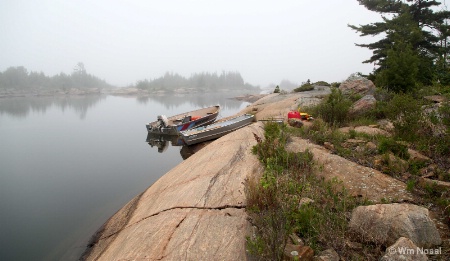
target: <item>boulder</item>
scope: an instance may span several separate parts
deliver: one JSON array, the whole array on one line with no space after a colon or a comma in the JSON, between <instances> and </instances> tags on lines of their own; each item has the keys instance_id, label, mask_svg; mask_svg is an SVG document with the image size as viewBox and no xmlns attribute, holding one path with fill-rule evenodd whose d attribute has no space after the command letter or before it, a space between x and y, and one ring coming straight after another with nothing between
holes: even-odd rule
<instances>
[{"instance_id":1,"label":"boulder","mask_svg":"<svg viewBox=\"0 0 450 261\"><path fill-rule=\"evenodd\" d=\"M428 157L414 150L410 149L408 149L408 153L410 156L410 160L417 163L427 163L431 162L431 159Z\"/></svg>"},{"instance_id":2,"label":"boulder","mask_svg":"<svg viewBox=\"0 0 450 261\"><path fill-rule=\"evenodd\" d=\"M358 139L347 139L343 144L342 142L342 146L345 148L352 148L358 146L358 145L366 143L366 141Z\"/></svg>"},{"instance_id":3,"label":"boulder","mask_svg":"<svg viewBox=\"0 0 450 261\"><path fill-rule=\"evenodd\" d=\"M394 244L386 249L386 254L379 261L425 261L429 259L425 254L418 251L418 247L409 239L404 237L400 237Z\"/></svg>"},{"instance_id":4,"label":"boulder","mask_svg":"<svg viewBox=\"0 0 450 261\"><path fill-rule=\"evenodd\" d=\"M430 219L428 209L412 204L401 204L395 203L393 204L379 204L367 206L359 206L353 210L349 226L352 231L361 236L363 240L387 246L395 243L399 237L407 237L419 247L428 247L441 244L442 240L436 227L432 220Z\"/></svg>"},{"instance_id":5,"label":"boulder","mask_svg":"<svg viewBox=\"0 0 450 261\"><path fill-rule=\"evenodd\" d=\"M426 120L423 124L433 136L442 136L446 134L447 133L447 129L445 125L443 122L446 117L449 117L446 114L441 112L440 109L442 107L442 103L435 103L431 105L426 105L422 106L422 110L426 119ZM435 122L430 119L434 118L438 122Z\"/></svg>"},{"instance_id":6,"label":"boulder","mask_svg":"<svg viewBox=\"0 0 450 261\"><path fill-rule=\"evenodd\" d=\"M407 171L409 167L409 163L406 161L398 157L391 153L390 152L387 156L383 154L384 155L376 155L373 159L373 163L375 168L380 170L385 173L394 173L401 174Z\"/></svg>"},{"instance_id":7,"label":"boulder","mask_svg":"<svg viewBox=\"0 0 450 261\"><path fill-rule=\"evenodd\" d=\"M436 175L436 171L438 168L436 164L431 164L419 170L421 177L426 178L434 177Z\"/></svg>"},{"instance_id":8,"label":"boulder","mask_svg":"<svg viewBox=\"0 0 450 261\"><path fill-rule=\"evenodd\" d=\"M374 136L377 135L391 136L391 134L383 129L366 126L357 126L359 127L355 127L355 131L358 132L363 133Z\"/></svg>"},{"instance_id":9,"label":"boulder","mask_svg":"<svg viewBox=\"0 0 450 261\"><path fill-rule=\"evenodd\" d=\"M331 248L332 249L328 249L321 252L313 259L316 261L338 261L340 260L340 256L339 255L335 250Z\"/></svg>"},{"instance_id":10,"label":"boulder","mask_svg":"<svg viewBox=\"0 0 450 261\"><path fill-rule=\"evenodd\" d=\"M329 142L324 142L324 147L329 150L331 151L335 151L333 150L335 149L333 144Z\"/></svg>"},{"instance_id":11,"label":"boulder","mask_svg":"<svg viewBox=\"0 0 450 261\"><path fill-rule=\"evenodd\" d=\"M345 243L345 247L346 247L353 250L361 250L363 249L363 245L362 244L358 242L346 241Z\"/></svg>"},{"instance_id":12,"label":"boulder","mask_svg":"<svg viewBox=\"0 0 450 261\"><path fill-rule=\"evenodd\" d=\"M431 96L425 96L424 98L427 100L431 101L435 103L441 103L446 101L447 100L445 96L439 95L433 95Z\"/></svg>"},{"instance_id":13,"label":"boulder","mask_svg":"<svg viewBox=\"0 0 450 261\"><path fill-rule=\"evenodd\" d=\"M303 126L303 122L299 119L292 118L288 120L289 125L293 127L299 128Z\"/></svg>"},{"instance_id":14,"label":"boulder","mask_svg":"<svg viewBox=\"0 0 450 261\"><path fill-rule=\"evenodd\" d=\"M372 81L369 80L361 77L362 78L358 78L349 80L343 82L339 87L343 94L350 95L357 94L361 95L365 95L369 94L373 95L376 87L375 86Z\"/></svg>"},{"instance_id":15,"label":"boulder","mask_svg":"<svg viewBox=\"0 0 450 261\"><path fill-rule=\"evenodd\" d=\"M425 116L430 117L437 117L438 119L442 119L442 116L439 111L442 105L443 104L437 103L433 103L435 104L428 105L424 105L420 108L422 109Z\"/></svg>"},{"instance_id":16,"label":"boulder","mask_svg":"<svg viewBox=\"0 0 450 261\"><path fill-rule=\"evenodd\" d=\"M371 151L376 151L377 149L377 145L372 142L367 142L366 144L366 148Z\"/></svg>"},{"instance_id":17,"label":"boulder","mask_svg":"<svg viewBox=\"0 0 450 261\"><path fill-rule=\"evenodd\" d=\"M342 127L338 129L340 132L345 133L349 133L350 131L354 131L355 129L355 128L351 126L352 127Z\"/></svg>"},{"instance_id":18,"label":"boulder","mask_svg":"<svg viewBox=\"0 0 450 261\"><path fill-rule=\"evenodd\" d=\"M308 246L303 246L290 244L286 244L285 250L284 251L284 255L286 260L302 260L307 261L312 260L313 256L314 256L314 252L312 248Z\"/></svg>"},{"instance_id":19,"label":"boulder","mask_svg":"<svg viewBox=\"0 0 450 261\"><path fill-rule=\"evenodd\" d=\"M386 131L391 132L393 131L395 127L394 126L392 122L388 120L384 119L379 121L378 120L378 124L380 128Z\"/></svg>"},{"instance_id":20,"label":"boulder","mask_svg":"<svg viewBox=\"0 0 450 261\"><path fill-rule=\"evenodd\" d=\"M359 115L371 110L375 108L377 102L374 96L372 95L366 95L360 99L353 104L350 109L349 112L350 115Z\"/></svg>"},{"instance_id":21,"label":"boulder","mask_svg":"<svg viewBox=\"0 0 450 261\"><path fill-rule=\"evenodd\" d=\"M304 204L305 206L310 204L315 202L313 201L315 200L305 197L303 198L301 198L299 204L299 208L301 208Z\"/></svg>"},{"instance_id":22,"label":"boulder","mask_svg":"<svg viewBox=\"0 0 450 261\"><path fill-rule=\"evenodd\" d=\"M419 179L419 184L420 186L425 188L428 187L436 187L437 189L445 191L446 190L450 190L450 182L448 182L437 180L433 180L428 178L422 177L420 178Z\"/></svg>"},{"instance_id":23,"label":"boulder","mask_svg":"<svg viewBox=\"0 0 450 261\"><path fill-rule=\"evenodd\" d=\"M289 237L293 244L296 245L304 246L304 242L303 241L296 233L293 233L289 235Z\"/></svg>"}]
</instances>

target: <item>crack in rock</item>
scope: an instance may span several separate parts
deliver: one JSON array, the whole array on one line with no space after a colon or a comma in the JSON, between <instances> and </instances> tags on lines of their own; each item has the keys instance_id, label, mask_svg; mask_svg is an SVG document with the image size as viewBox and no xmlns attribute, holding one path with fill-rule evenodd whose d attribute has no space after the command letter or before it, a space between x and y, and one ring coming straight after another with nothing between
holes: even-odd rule
<instances>
[{"instance_id":1,"label":"crack in rock","mask_svg":"<svg viewBox=\"0 0 450 261\"><path fill-rule=\"evenodd\" d=\"M161 260L165 258L168 255L165 255L165 254L167 247L169 244L175 232L180 226L186 218L186 214L173 230L168 239L166 244L164 246L162 252L162 256L156 260Z\"/></svg>"},{"instance_id":2,"label":"crack in rock","mask_svg":"<svg viewBox=\"0 0 450 261\"><path fill-rule=\"evenodd\" d=\"M234 166L238 161L242 159L242 156L244 152L245 154L245 149L241 145L238 150L230 160L229 163L220 170L210 179L210 181L209 185L204 194L202 198L204 198L204 204L205 206L207 202L211 193L211 190L219 177L232 171L233 168L230 168L230 166Z\"/></svg>"},{"instance_id":3,"label":"crack in rock","mask_svg":"<svg viewBox=\"0 0 450 261\"><path fill-rule=\"evenodd\" d=\"M179 209L190 209L211 210L222 210L231 208L238 209L245 209L247 205L223 205L225 206L213 207L174 207L162 210L158 212L143 218L140 220L132 224L130 224L115 232L111 234L99 238L97 242L111 237L119 233L124 230L133 226L147 219L168 211Z\"/></svg>"}]
</instances>

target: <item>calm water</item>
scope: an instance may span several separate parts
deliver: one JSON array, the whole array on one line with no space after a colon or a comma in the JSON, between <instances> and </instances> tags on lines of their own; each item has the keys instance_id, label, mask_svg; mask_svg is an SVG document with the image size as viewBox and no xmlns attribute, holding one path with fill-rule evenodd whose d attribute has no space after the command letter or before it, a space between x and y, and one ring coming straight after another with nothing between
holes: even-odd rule
<instances>
[{"instance_id":1,"label":"calm water","mask_svg":"<svg viewBox=\"0 0 450 261\"><path fill-rule=\"evenodd\" d=\"M232 115L248 104L228 98L239 94L227 93L209 94L178 96L157 96L145 98L130 98L109 96L12 98L0 99L0 260L77 260L83 251L91 235L113 214L135 196L142 192L166 172L183 160L180 154L181 147L167 147L163 153L159 153L156 147L151 147L146 141L147 135L145 123L156 119L157 114L172 115L211 105L220 104L222 108L219 118Z\"/></svg>"}]
</instances>

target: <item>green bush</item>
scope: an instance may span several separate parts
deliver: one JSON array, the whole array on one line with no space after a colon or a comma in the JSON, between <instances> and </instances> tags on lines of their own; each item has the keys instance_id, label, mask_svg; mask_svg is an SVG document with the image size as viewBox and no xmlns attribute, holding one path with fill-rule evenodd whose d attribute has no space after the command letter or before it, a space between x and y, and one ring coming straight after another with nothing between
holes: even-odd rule
<instances>
[{"instance_id":1,"label":"green bush","mask_svg":"<svg viewBox=\"0 0 450 261\"><path fill-rule=\"evenodd\" d=\"M440 107L438 111L442 120L442 123L448 128L450 128L450 102L445 102L447 103L443 103L441 107Z\"/></svg>"},{"instance_id":2,"label":"green bush","mask_svg":"<svg viewBox=\"0 0 450 261\"><path fill-rule=\"evenodd\" d=\"M283 251L290 234L295 233L303 238L306 244L310 246L316 251L331 247L339 251L345 251L345 237L347 229L347 216L355 206L362 204L358 199L350 196L344 188L342 183L335 179L327 181L314 175L315 165L312 153L308 150L296 153L286 151L285 146L289 138L285 131L289 129L270 123L265 125L265 141L255 135L258 144L253 147L253 151L264 166L264 172L261 177L253 176L246 180L246 186L245 190L247 201L246 210L255 229L253 234L247 238L247 250L259 260L283 260ZM304 197L314 200L310 203L299 206L299 200ZM317 125L312 129L319 130L326 125L322 120L322 124Z\"/></svg>"},{"instance_id":3,"label":"green bush","mask_svg":"<svg viewBox=\"0 0 450 261\"><path fill-rule=\"evenodd\" d=\"M328 140L329 132L330 132L330 128L326 122L319 118L314 120L312 126L306 130L305 135L317 144L321 145L325 144L323 143Z\"/></svg>"},{"instance_id":4,"label":"green bush","mask_svg":"<svg viewBox=\"0 0 450 261\"><path fill-rule=\"evenodd\" d=\"M330 84L324 81L319 81L315 83L314 84L314 85L321 86L332 86Z\"/></svg>"},{"instance_id":5,"label":"green bush","mask_svg":"<svg viewBox=\"0 0 450 261\"><path fill-rule=\"evenodd\" d=\"M321 118L327 123L334 126L341 126L348 122L348 113L350 108L352 104L351 100L344 96L340 90L332 88L330 95L326 98L314 108L315 112L313 113L317 118Z\"/></svg>"},{"instance_id":6,"label":"green bush","mask_svg":"<svg viewBox=\"0 0 450 261\"><path fill-rule=\"evenodd\" d=\"M384 154L388 152L392 152L395 155L403 159L408 160L410 155L409 155L407 146L398 142L397 142L391 138L386 137L382 137L379 141L378 148L378 150L380 154Z\"/></svg>"},{"instance_id":7,"label":"green bush","mask_svg":"<svg viewBox=\"0 0 450 261\"><path fill-rule=\"evenodd\" d=\"M341 83L339 82L334 82L329 85L334 88L339 88L339 87Z\"/></svg>"},{"instance_id":8,"label":"green bush","mask_svg":"<svg viewBox=\"0 0 450 261\"><path fill-rule=\"evenodd\" d=\"M386 106L385 111L387 118L393 123L394 127L395 136L399 139L407 141L415 141L419 139L421 135L425 135L430 133L423 133L428 125L422 112L421 106L421 102L414 98L408 94L396 94L392 99Z\"/></svg>"},{"instance_id":9,"label":"green bush","mask_svg":"<svg viewBox=\"0 0 450 261\"><path fill-rule=\"evenodd\" d=\"M282 260L284 247L289 234L292 233L295 222L293 213L298 207L298 199L295 195L301 191L302 187L301 181L303 177L311 174L313 165L312 153L308 151L300 153L289 152L285 150L285 144L288 138L284 126L280 126L275 123L269 123L265 125L265 137L264 141L255 135L257 143L252 150L258 157L265 167L262 177L253 176L246 181L247 210L252 220L252 222L258 229L256 235L247 238L247 248L251 254L257 255L261 260Z\"/></svg>"},{"instance_id":10,"label":"green bush","mask_svg":"<svg viewBox=\"0 0 450 261\"><path fill-rule=\"evenodd\" d=\"M412 179L410 180L408 180L406 184L407 185L406 187L407 191L412 192L413 192L414 189L416 185L416 181Z\"/></svg>"},{"instance_id":11,"label":"green bush","mask_svg":"<svg viewBox=\"0 0 450 261\"><path fill-rule=\"evenodd\" d=\"M294 89L293 91L296 92L302 92L314 90L314 85L313 85L309 83L306 83L304 84L299 87Z\"/></svg>"}]
</instances>

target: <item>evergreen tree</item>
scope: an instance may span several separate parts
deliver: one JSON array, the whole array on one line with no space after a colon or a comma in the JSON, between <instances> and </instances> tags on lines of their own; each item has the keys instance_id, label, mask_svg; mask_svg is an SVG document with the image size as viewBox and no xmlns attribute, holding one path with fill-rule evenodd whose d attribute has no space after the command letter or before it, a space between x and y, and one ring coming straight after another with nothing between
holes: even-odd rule
<instances>
[{"instance_id":1,"label":"evergreen tree","mask_svg":"<svg viewBox=\"0 0 450 261\"><path fill-rule=\"evenodd\" d=\"M275 88L273 93L280 93L280 87L277 85Z\"/></svg>"},{"instance_id":2,"label":"evergreen tree","mask_svg":"<svg viewBox=\"0 0 450 261\"><path fill-rule=\"evenodd\" d=\"M375 76L395 65L405 64L399 60L407 59L406 55L411 56L410 58L414 60L418 59L417 68L417 73L414 77L417 82L424 84L431 84L434 75L433 66L434 62L444 55L447 51L442 48L442 35L441 37L439 31L448 28L444 26L446 20L450 18L450 12L446 11L437 11L433 10L441 3L431 0L408 0L404 1L398 0L357 0L369 10L382 14L383 21L359 26L349 25L349 27L360 33L361 36L372 36L384 34L383 38L376 42L368 44L357 44L357 46L368 48L373 51L372 57L363 63L374 63L379 66L374 72ZM393 73L383 73L382 78L386 79L386 76ZM409 79L411 75L407 76L401 76ZM396 55L395 52L403 52ZM398 71L406 71L406 68Z\"/></svg>"},{"instance_id":3,"label":"evergreen tree","mask_svg":"<svg viewBox=\"0 0 450 261\"><path fill-rule=\"evenodd\" d=\"M413 90L416 86L416 80L419 69L419 59L413 50L412 45L399 40L387 53L386 64L387 69L383 70L377 75L376 80L377 85L384 87L395 92L408 92Z\"/></svg>"}]
</instances>

